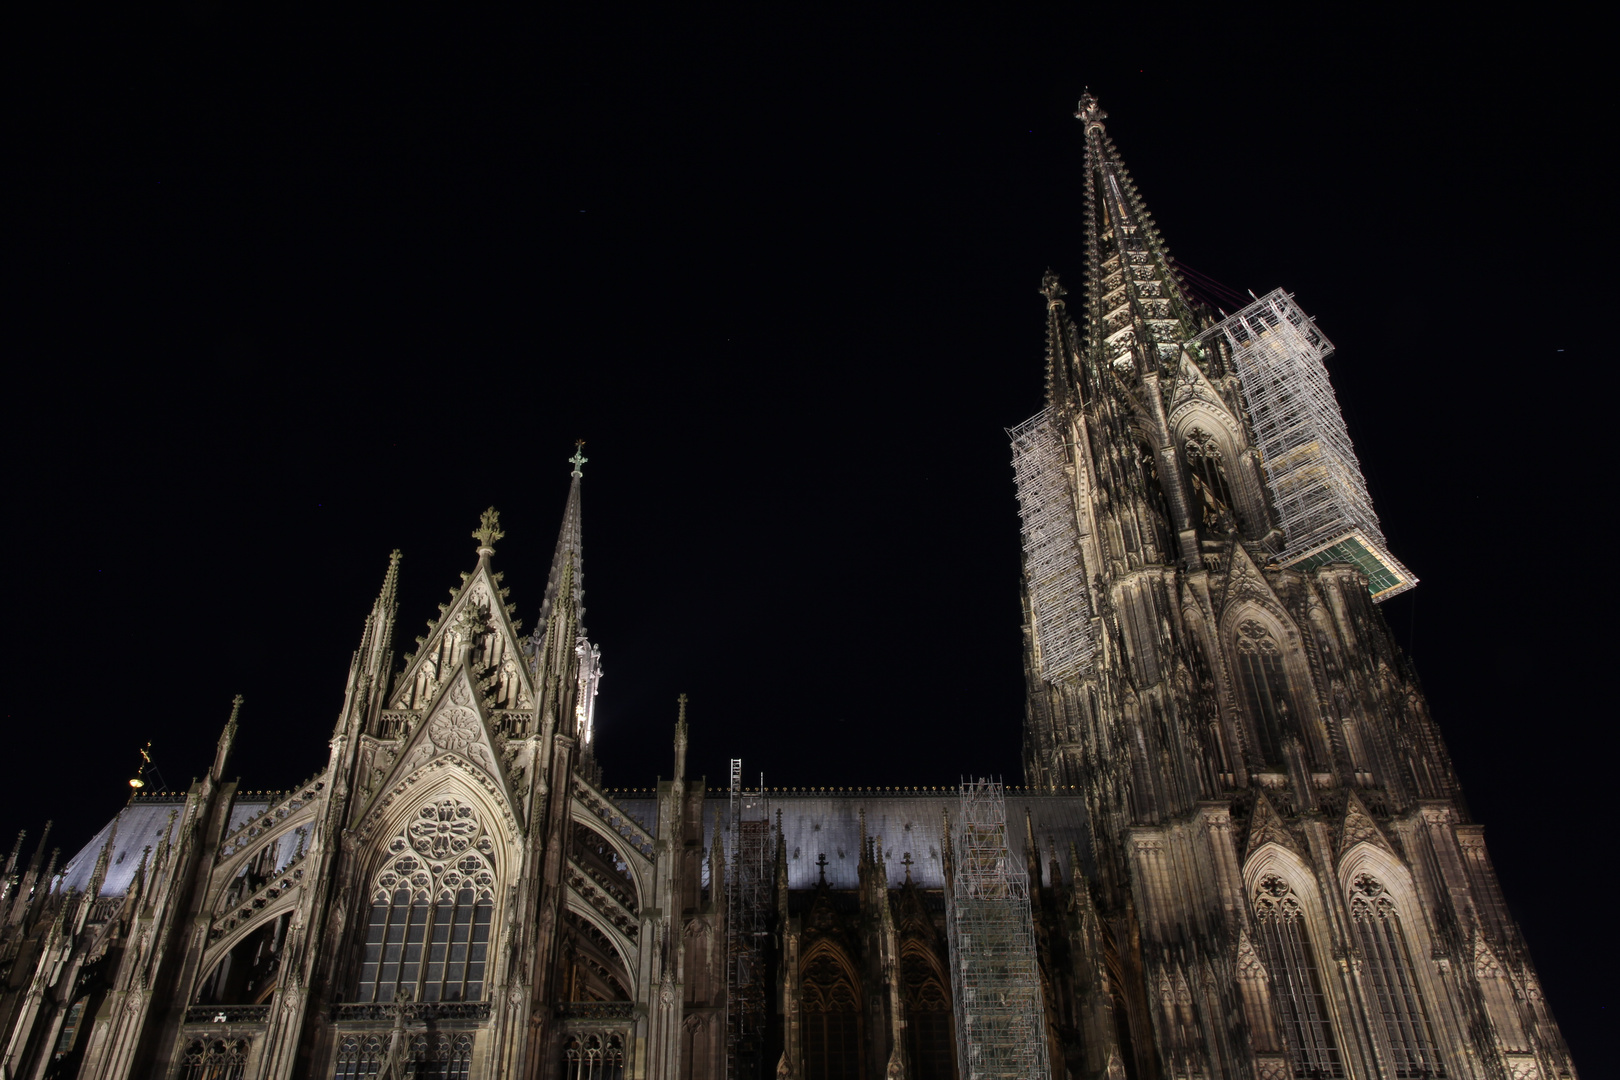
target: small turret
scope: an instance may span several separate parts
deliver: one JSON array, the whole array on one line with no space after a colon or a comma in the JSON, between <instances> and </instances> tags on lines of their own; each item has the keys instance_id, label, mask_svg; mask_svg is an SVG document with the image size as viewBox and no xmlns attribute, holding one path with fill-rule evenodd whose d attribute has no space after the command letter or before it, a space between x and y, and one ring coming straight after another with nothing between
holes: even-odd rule
<instances>
[{"instance_id":1,"label":"small turret","mask_svg":"<svg viewBox=\"0 0 1620 1080\"><path fill-rule=\"evenodd\" d=\"M243 696L239 694L233 698L231 711L227 722L219 738L216 749L216 754L210 773L212 779L216 784L223 779L227 763L234 744L234 740L237 733L240 708L244 702Z\"/></svg>"},{"instance_id":2,"label":"small turret","mask_svg":"<svg viewBox=\"0 0 1620 1080\"><path fill-rule=\"evenodd\" d=\"M686 718L687 694L681 693L678 697L678 718L675 726L674 745L675 758L673 779L678 782L686 780L686 759L688 743L688 728Z\"/></svg>"}]
</instances>

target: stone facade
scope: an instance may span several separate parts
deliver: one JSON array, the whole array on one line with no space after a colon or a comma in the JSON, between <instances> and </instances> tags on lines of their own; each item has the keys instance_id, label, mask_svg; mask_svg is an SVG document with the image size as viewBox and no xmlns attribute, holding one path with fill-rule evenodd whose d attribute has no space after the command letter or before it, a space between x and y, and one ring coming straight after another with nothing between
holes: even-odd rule
<instances>
[{"instance_id":1,"label":"stone facade","mask_svg":"<svg viewBox=\"0 0 1620 1080\"><path fill-rule=\"evenodd\" d=\"M960 1009L952 996L945 894L952 880L952 788L711 790L686 776L686 702L675 715L672 780L644 789L604 788L592 720L601 658L582 625L581 465L578 455L536 629L524 636L493 558L502 533L492 511L479 526L475 562L411 653L395 654L397 552L361 634L325 766L305 783L277 792L242 789L226 776L240 712L233 707L207 775L184 793L140 794L64 867L11 852L0 900L0 1077L383 1078L957 1077ZM1278 565L1279 527L1239 381L1221 350L1186 348L1214 319L1188 295L1089 97L1079 110L1086 137L1087 297L1076 323L1055 275L1043 281L1048 333L1048 420L1059 436L1082 587L1086 659L1049 678L1043 609L1026 595L1025 785L1006 798L1030 890L1053 1078L1437 1077L1544 1080L1575 1074L1421 691L1354 564Z\"/></svg>"}]
</instances>

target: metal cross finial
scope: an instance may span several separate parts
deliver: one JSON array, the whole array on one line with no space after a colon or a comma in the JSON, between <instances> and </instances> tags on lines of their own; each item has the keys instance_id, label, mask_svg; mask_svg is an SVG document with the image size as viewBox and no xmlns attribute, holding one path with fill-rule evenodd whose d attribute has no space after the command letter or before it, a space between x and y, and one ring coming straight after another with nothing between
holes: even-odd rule
<instances>
[{"instance_id":1,"label":"metal cross finial","mask_svg":"<svg viewBox=\"0 0 1620 1080\"><path fill-rule=\"evenodd\" d=\"M911 867L913 863L910 852L906 852L901 862L905 867L905 881L909 883L911 879Z\"/></svg>"},{"instance_id":2,"label":"metal cross finial","mask_svg":"<svg viewBox=\"0 0 1620 1080\"><path fill-rule=\"evenodd\" d=\"M583 455L582 450L585 441L581 439L576 441L576 452L569 460L575 467L570 475L577 478L582 476L581 466L589 460Z\"/></svg>"},{"instance_id":3,"label":"metal cross finial","mask_svg":"<svg viewBox=\"0 0 1620 1080\"><path fill-rule=\"evenodd\" d=\"M471 535L480 541L479 554L487 552L493 553L492 542L502 539L505 534L499 527L498 513L494 507L489 507L481 516L479 529L473 531Z\"/></svg>"},{"instance_id":4,"label":"metal cross finial","mask_svg":"<svg viewBox=\"0 0 1620 1080\"><path fill-rule=\"evenodd\" d=\"M825 870L828 864L825 852L818 853L818 859L816 864L818 867L821 883L825 884L826 880L825 875Z\"/></svg>"}]
</instances>

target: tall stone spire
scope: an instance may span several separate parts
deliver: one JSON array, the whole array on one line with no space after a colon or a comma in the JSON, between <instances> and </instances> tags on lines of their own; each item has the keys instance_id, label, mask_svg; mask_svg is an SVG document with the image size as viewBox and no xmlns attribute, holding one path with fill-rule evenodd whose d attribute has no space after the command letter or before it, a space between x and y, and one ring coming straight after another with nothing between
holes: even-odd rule
<instances>
[{"instance_id":1,"label":"tall stone spire","mask_svg":"<svg viewBox=\"0 0 1620 1080\"><path fill-rule=\"evenodd\" d=\"M587 639L583 618L581 502L582 467L586 460L581 439L572 458L571 483L536 631L534 662L543 723L548 716L557 723L571 722L570 734L582 740L588 752L593 738L594 699L601 672L600 653Z\"/></svg>"},{"instance_id":2,"label":"tall stone spire","mask_svg":"<svg viewBox=\"0 0 1620 1080\"><path fill-rule=\"evenodd\" d=\"M584 441L576 442L576 454L569 460L574 466L563 518L536 629L537 634L546 634L562 586L566 568L571 566L572 600L577 609L576 617L581 620L579 635L584 636L583 622L584 609L581 603L583 595L582 578L581 488L582 466L587 460L582 453Z\"/></svg>"},{"instance_id":3,"label":"tall stone spire","mask_svg":"<svg viewBox=\"0 0 1620 1080\"><path fill-rule=\"evenodd\" d=\"M1087 244L1086 350L1092 359L1110 364L1124 378L1148 365L1175 364L1183 342L1195 335L1198 320L1185 296L1161 236L1103 123L1107 115L1087 90L1074 116L1083 122L1086 145L1085 209Z\"/></svg>"}]
</instances>

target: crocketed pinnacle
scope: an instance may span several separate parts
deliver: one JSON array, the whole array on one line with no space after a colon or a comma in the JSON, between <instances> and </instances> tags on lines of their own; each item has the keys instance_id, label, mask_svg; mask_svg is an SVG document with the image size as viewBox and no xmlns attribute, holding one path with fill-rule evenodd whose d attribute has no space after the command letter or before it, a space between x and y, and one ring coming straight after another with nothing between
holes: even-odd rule
<instances>
[{"instance_id":1,"label":"crocketed pinnacle","mask_svg":"<svg viewBox=\"0 0 1620 1080\"><path fill-rule=\"evenodd\" d=\"M584 637L582 596L581 472L578 468L584 457L576 450L575 458L568 459L575 464L564 514L541 608L536 632L543 634L549 626L551 617L564 582L565 568L571 567L570 583L576 618L579 622L577 634Z\"/></svg>"},{"instance_id":2,"label":"crocketed pinnacle","mask_svg":"<svg viewBox=\"0 0 1620 1080\"><path fill-rule=\"evenodd\" d=\"M1085 322L1085 348L1090 361L1107 363L1123 376L1144 370L1144 366L1174 363L1183 342L1196 335L1198 321L1155 224L1103 123L1107 115L1087 90L1074 116L1083 122L1086 145L1085 211L1087 242L1087 288Z\"/></svg>"},{"instance_id":3,"label":"crocketed pinnacle","mask_svg":"<svg viewBox=\"0 0 1620 1080\"><path fill-rule=\"evenodd\" d=\"M397 592L402 553L397 549L390 554L389 563L381 589L366 620L358 655L365 670L369 671L375 668L377 659L391 648L391 638L398 607Z\"/></svg>"},{"instance_id":4,"label":"crocketed pinnacle","mask_svg":"<svg viewBox=\"0 0 1620 1080\"><path fill-rule=\"evenodd\" d=\"M1064 297L1068 292L1062 285L1057 274L1048 268L1042 279L1040 292L1047 301L1046 400L1047 407L1065 405L1071 400L1073 387L1070 375L1069 362L1070 341L1069 329L1072 324L1066 315Z\"/></svg>"}]
</instances>

